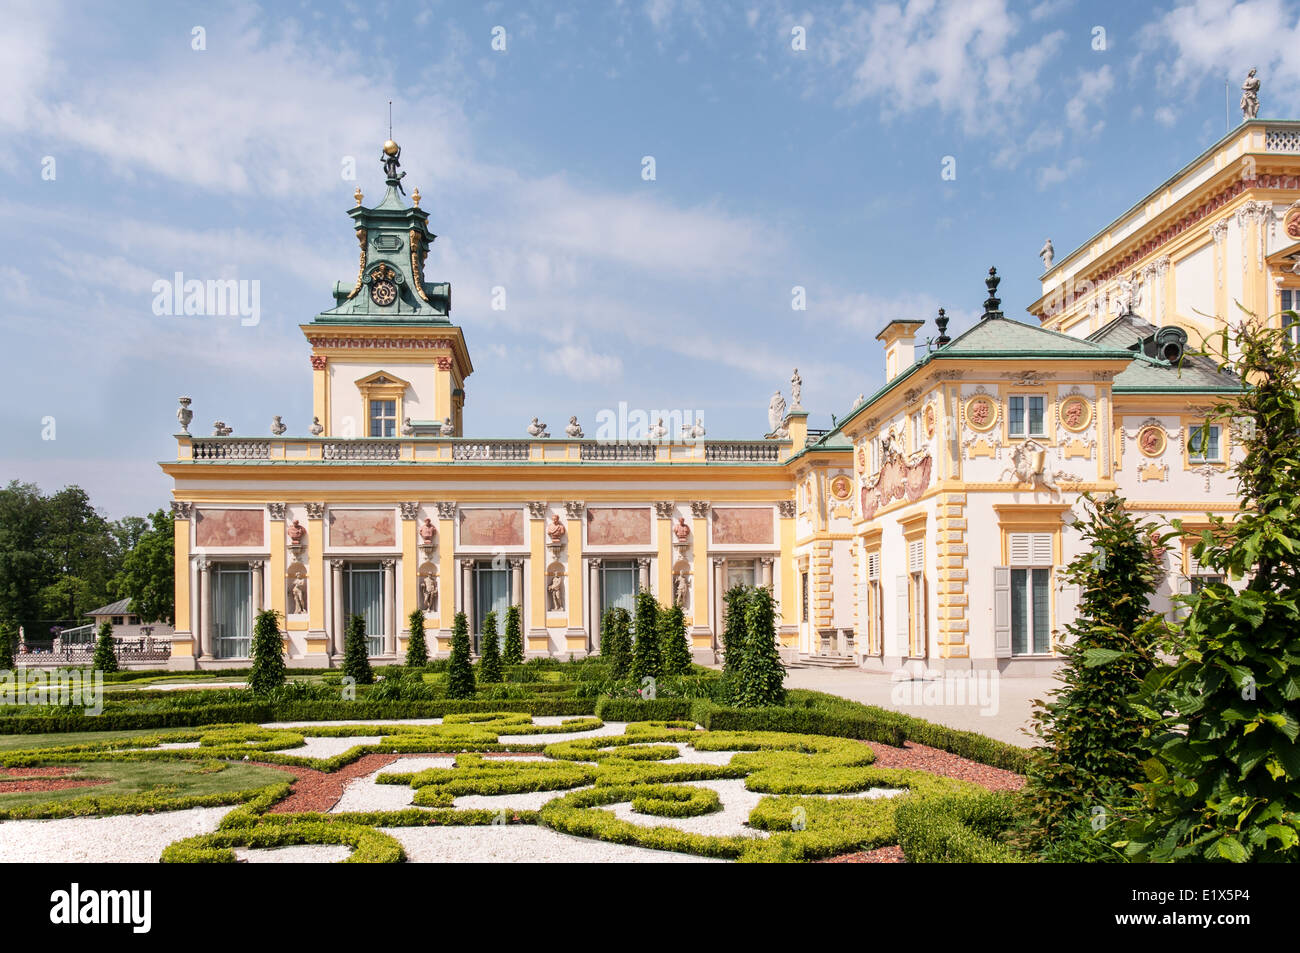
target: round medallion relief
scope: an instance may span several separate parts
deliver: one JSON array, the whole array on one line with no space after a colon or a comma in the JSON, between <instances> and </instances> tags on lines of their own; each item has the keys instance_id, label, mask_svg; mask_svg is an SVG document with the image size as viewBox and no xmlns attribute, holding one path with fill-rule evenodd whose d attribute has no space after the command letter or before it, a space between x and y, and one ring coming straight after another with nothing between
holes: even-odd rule
<instances>
[{"instance_id":1,"label":"round medallion relief","mask_svg":"<svg viewBox=\"0 0 1300 953\"><path fill-rule=\"evenodd\" d=\"M936 427L936 416L933 404L926 407L924 417L924 425L927 438L933 438Z\"/></svg>"},{"instance_id":2,"label":"round medallion relief","mask_svg":"<svg viewBox=\"0 0 1300 953\"><path fill-rule=\"evenodd\" d=\"M1092 410L1090 402L1081 396L1068 397L1061 405L1061 421L1063 426L1070 431L1079 432L1087 428L1091 421L1092 415Z\"/></svg>"},{"instance_id":3,"label":"round medallion relief","mask_svg":"<svg viewBox=\"0 0 1300 953\"><path fill-rule=\"evenodd\" d=\"M990 430L997 421L997 406L991 396L980 394L969 399L965 405L965 416L967 424L974 430L982 432Z\"/></svg>"},{"instance_id":4,"label":"round medallion relief","mask_svg":"<svg viewBox=\"0 0 1300 953\"><path fill-rule=\"evenodd\" d=\"M850 498L852 487L852 482L846 475L838 475L831 482L830 487L832 495L837 501L844 501Z\"/></svg>"},{"instance_id":5,"label":"round medallion relief","mask_svg":"<svg viewBox=\"0 0 1300 953\"><path fill-rule=\"evenodd\" d=\"M1152 425L1144 427L1138 432L1137 442L1140 452L1149 457L1159 457L1164 451L1167 444L1167 435L1162 427Z\"/></svg>"}]
</instances>

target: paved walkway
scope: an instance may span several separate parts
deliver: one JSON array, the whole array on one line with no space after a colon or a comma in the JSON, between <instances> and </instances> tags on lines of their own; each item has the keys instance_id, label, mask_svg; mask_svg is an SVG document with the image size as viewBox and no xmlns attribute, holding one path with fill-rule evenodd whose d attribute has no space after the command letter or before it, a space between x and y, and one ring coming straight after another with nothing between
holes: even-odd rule
<instances>
[{"instance_id":1,"label":"paved walkway","mask_svg":"<svg viewBox=\"0 0 1300 953\"><path fill-rule=\"evenodd\" d=\"M1006 742L1026 747L1031 746L1032 738L1022 731L1029 723L1033 699L1045 698L1059 684L1053 676L1000 678L994 673L985 673L983 678L953 677L932 682L915 681L895 683L889 674L870 673L854 669L822 669L809 667L788 669L785 687L816 690L859 702L899 711L953 728L972 731Z\"/></svg>"}]
</instances>

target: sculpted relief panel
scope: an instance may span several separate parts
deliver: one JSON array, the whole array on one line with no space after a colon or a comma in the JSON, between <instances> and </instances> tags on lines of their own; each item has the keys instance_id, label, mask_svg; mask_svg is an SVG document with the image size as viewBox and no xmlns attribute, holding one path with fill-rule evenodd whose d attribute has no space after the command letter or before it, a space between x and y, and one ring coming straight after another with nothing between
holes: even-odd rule
<instances>
[{"instance_id":1,"label":"sculpted relief panel","mask_svg":"<svg viewBox=\"0 0 1300 953\"><path fill-rule=\"evenodd\" d=\"M264 545L264 509L199 509L195 518L196 526L196 544L201 547L260 547Z\"/></svg>"},{"instance_id":2,"label":"sculpted relief panel","mask_svg":"<svg viewBox=\"0 0 1300 953\"><path fill-rule=\"evenodd\" d=\"M346 509L340 510L331 509L328 516L329 530L329 541L332 546L355 547L396 546L396 532L394 514L391 510Z\"/></svg>"},{"instance_id":3,"label":"sculpted relief panel","mask_svg":"<svg viewBox=\"0 0 1300 953\"><path fill-rule=\"evenodd\" d=\"M524 542L524 510L520 507L504 508L465 508L460 510L460 544L464 546L522 546Z\"/></svg>"},{"instance_id":4,"label":"sculpted relief panel","mask_svg":"<svg viewBox=\"0 0 1300 953\"><path fill-rule=\"evenodd\" d=\"M768 507L715 507L712 512L712 534L714 544L771 545L774 540L772 512Z\"/></svg>"},{"instance_id":5,"label":"sculpted relief panel","mask_svg":"<svg viewBox=\"0 0 1300 953\"><path fill-rule=\"evenodd\" d=\"M651 510L647 507L587 507L587 542L592 546L636 545L651 546Z\"/></svg>"}]
</instances>

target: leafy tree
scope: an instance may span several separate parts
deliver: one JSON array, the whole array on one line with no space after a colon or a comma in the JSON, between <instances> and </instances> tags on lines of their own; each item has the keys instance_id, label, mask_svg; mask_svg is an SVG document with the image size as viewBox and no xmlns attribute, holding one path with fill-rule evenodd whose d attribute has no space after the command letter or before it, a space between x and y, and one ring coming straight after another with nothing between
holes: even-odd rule
<instances>
[{"instance_id":1,"label":"leafy tree","mask_svg":"<svg viewBox=\"0 0 1300 953\"><path fill-rule=\"evenodd\" d=\"M345 650L342 670L345 676L353 678L356 684L371 684L374 680L373 670L370 665L365 621L361 614L352 614L347 623L345 638Z\"/></svg>"},{"instance_id":2,"label":"leafy tree","mask_svg":"<svg viewBox=\"0 0 1300 953\"><path fill-rule=\"evenodd\" d=\"M524 659L520 612L520 607L516 605L511 605L507 608L504 634L503 663L509 665L519 665L523 663Z\"/></svg>"},{"instance_id":3,"label":"leafy tree","mask_svg":"<svg viewBox=\"0 0 1300 953\"><path fill-rule=\"evenodd\" d=\"M409 633L405 663L409 667L415 668L427 666L428 661L428 650L425 633L424 618L424 611L415 608L408 617Z\"/></svg>"},{"instance_id":4,"label":"leafy tree","mask_svg":"<svg viewBox=\"0 0 1300 953\"><path fill-rule=\"evenodd\" d=\"M476 690L475 677L471 661L471 654L467 620L464 612L458 612L454 618L450 656L447 672L447 697L451 699L467 699L473 697Z\"/></svg>"},{"instance_id":5,"label":"leafy tree","mask_svg":"<svg viewBox=\"0 0 1300 953\"><path fill-rule=\"evenodd\" d=\"M52 563L44 549L44 500L37 485L12 481L0 493L0 617L20 623L42 617L41 590L55 579Z\"/></svg>"},{"instance_id":6,"label":"leafy tree","mask_svg":"<svg viewBox=\"0 0 1300 953\"><path fill-rule=\"evenodd\" d=\"M41 544L52 576L42 590L42 610L51 618L76 619L109 600L110 585L116 566L117 544L108 521L94 509L85 491L80 486L68 486L45 499L42 509L44 523Z\"/></svg>"},{"instance_id":7,"label":"leafy tree","mask_svg":"<svg viewBox=\"0 0 1300 953\"><path fill-rule=\"evenodd\" d=\"M602 634L600 652L601 656L608 660L610 678L621 681L629 676L632 662L631 617L627 610L621 607L611 607L604 613L601 629Z\"/></svg>"},{"instance_id":8,"label":"leafy tree","mask_svg":"<svg viewBox=\"0 0 1300 953\"><path fill-rule=\"evenodd\" d=\"M784 681L785 670L780 658L776 640L775 605L771 591L765 587L753 587L745 598L743 614L745 630L743 655L736 673L734 704L745 707L774 706L783 704L785 699Z\"/></svg>"},{"instance_id":9,"label":"leafy tree","mask_svg":"<svg viewBox=\"0 0 1300 953\"><path fill-rule=\"evenodd\" d=\"M734 699L737 678L745 652L746 629L745 612L750 591L746 586L738 585L732 587L724 594L725 618L721 639L721 647L723 651L723 663L722 672L724 697L730 700Z\"/></svg>"},{"instance_id":10,"label":"leafy tree","mask_svg":"<svg viewBox=\"0 0 1300 953\"><path fill-rule=\"evenodd\" d=\"M648 677L658 679L663 675L663 661L661 656L657 620L659 606L652 593L647 589L642 589L637 592L635 603L635 641L632 660L631 673L634 679L639 682Z\"/></svg>"},{"instance_id":11,"label":"leafy tree","mask_svg":"<svg viewBox=\"0 0 1300 953\"><path fill-rule=\"evenodd\" d=\"M121 566L113 580L112 586L118 597L130 597L132 611L147 623L162 621L169 625L174 623L175 601L175 572L174 567L175 545L175 521L161 508L149 515L149 526L135 534L134 544L123 556Z\"/></svg>"},{"instance_id":12,"label":"leafy tree","mask_svg":"<svg viewBox=\"0 0 1300 953\"><path fill-rule=\"evenodd\" d=\"M1113 812L1112 802L1142 778L1140 746L1147 720L1127 700L1156 665L1156 645L1162 620L1148 606L1161 571L1152 547L1153 525L1136 522L1117 495L1096 499L1085 493L1083 516L1073 524L1090 547L1063 569L1062 580L1078 586L1081 594L1077 620L1065 629L1070 639L1060 650L1066 661L1056 675L1062 684L1049 701L1034 700L1033 732L1042 743L1032 751L1024 807L1029 814L1030 840L1040 849L1049 841L1087 829L1079 825L1080 816L1091 816L1091 807Z\"/></svg>"},{"instance_id":13,"label":"leafy tree","mask_svg":"<svg viewBox=\"0 0 1300 953\"><path fill-rule=\"evenodd\" d=\"M92 669L106 673L117 672L119 668L112 626L109 622L105 621L100 626L96 643L92 658Z\"/></svg>"},{"instance_id":14,"label":"leafy tree","mask_svg":"<svg viewBox=\"0 0 1300 953\"><path fill-rule=\"evenodd\" d=\"M497 683L502 681L502 664L499 637L495 611L489 611L484 618L480 634L480 662L479 671L480 681L484 683Z\"/></svg>"},{"instance_id":15,"label":"leafy tree","mask_svg":"<svg viewBox=\"0 0 1300 953\"><path fill-rule=\"evenodd\" d=\"M0 671L11 670L15 668L14 654L17 641L17 625L10 620L0 621Z\"/></svg>"},{"instance_id":16,"label":"leafy tree","mask_svg":"<svg viewBox=\"0 0 1300 953\"><path fill-rule=\"evenodd\" d=\"M1300 383L1296 350L1285 332L1252 317L1214 336L1213 359L1250 384L1238 398L1216 406L1209 422L1235 427L1244 456L1234 467L1241 507L1231 522L1215 517L1193 550L1198 563L1236 579L1250 577L1240 592L1222 583L1205 587L1188 603L1189 612L1173 644L1177 660L1153 673L1138 699L1155 723L1149 745L1153 755L1143 766L1150 781L1139 786L1146 811L1128 827L1127 852L1141 860L1300 861L1300 633L1300 463L1296 442L1300 429Z\"/></svg>"},{"instance_id":17,"label":"leafy tree","mask_svg":"<svg viewBox=\"0 0 1300 953\"><path fill-rule=\"evenodd\" d=\"M665 675L678 675L687 674L691 671L692 661L686 630L683 611L680 605L674 605L665 609L661 608L658 613L658 622L660 649L663 662L663 671Z\"/></svg>"},{"instance_id":18,"label":"leafy tree","mask_svg":"<svg viewBox=\"0 0 1300 953\"><path fill-rule=\"evenodd\" d=\"M252 663L247 687L256 695L266 695L286 683L286 666L283 654L283 640L280 629L278 613L274 610L258 611L254 624L251 647Z\"/></svg>"}]
</instances>

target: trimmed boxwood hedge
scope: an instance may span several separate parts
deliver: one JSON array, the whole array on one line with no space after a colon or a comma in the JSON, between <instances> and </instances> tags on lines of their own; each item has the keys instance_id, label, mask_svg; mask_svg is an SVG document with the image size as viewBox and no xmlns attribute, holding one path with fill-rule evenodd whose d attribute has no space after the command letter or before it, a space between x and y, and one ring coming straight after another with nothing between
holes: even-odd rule
<instances>
[{"instance_id":1,"label":"trimmed boxwood hedge","mask_svg":"<svg viewBox=\"0 0 1300 953\"><path fill-rule=\"evenodd\" d=\"M935 798L908 798L901 800L894 815L898 841L909 863L1007 863L1024 862L1030 859L994 839L995 835L1010 828L1015 822L1015 795L1008 792L952 794Z\"/></svg>"},{"instance_id":2,"label":"trimmed boxwood hedge","mask_svg":"<svg viewBox=\"0 0 1300 953\"><path fill-rule=\"evenodd\" d=\"M162 863L236 863L233 847L274 848L293 845L340 844L354 848L344 863L399 863L406 859L400 844L395 838L371 827L354 824L341 824L303 822L293 825L273 825L263 824L235 827L175 842L164 849L161 858Z\"/></svg>"},{"instance_id":3,"label":"trimmed boxwood hedge","mask_svg":"<svg viewBox=\"0 0 1300 953\"><path fill-rule=\"evenodd\" d=\"M604 721L632 722L655 721L674 721L692 719L692 700L679 698L659 698L651 700L644 700L602 697L595 704L595 716Z\"/></svg>"},{"instance_id":4,"label":"trimmed boxwood hedge","mask_svg":"<svg viewBox=\"0 0 1300 953\"><path fill-rule=\"evenodd\" d=\"M738 731L771 731L832 736L879 742L894 746L901 746L907 737L900 726L870 716L803 708L779 707L757 708L734 708L721 706L701 700L692 707L692 717L707 730Z\"/></svg>"}]
</instances>

